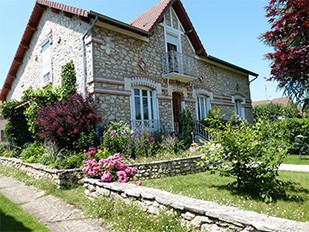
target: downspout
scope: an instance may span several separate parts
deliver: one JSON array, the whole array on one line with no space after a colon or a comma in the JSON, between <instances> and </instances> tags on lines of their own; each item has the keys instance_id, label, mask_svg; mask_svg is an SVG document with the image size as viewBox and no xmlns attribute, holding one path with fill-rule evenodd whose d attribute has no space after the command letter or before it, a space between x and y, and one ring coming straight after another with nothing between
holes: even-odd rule
<instances>
[{"instance_id":1,"label":"downspout","mask_svg":"<svg viewBox=\"0 0 309 232\"><path fill-rule=\"evenodd\" d=\"M98 16L96 16L95 20L92 22L90 26L87 30L83 35L82 39L82 43L83 55L82 54L83 62L83 81L82 94L84 98L86 98L87 86L86 88L87 76L86 58L86 51L85 38L90 31L91 31L95 24L98 20Z\"/></svg>"}]
</instances>

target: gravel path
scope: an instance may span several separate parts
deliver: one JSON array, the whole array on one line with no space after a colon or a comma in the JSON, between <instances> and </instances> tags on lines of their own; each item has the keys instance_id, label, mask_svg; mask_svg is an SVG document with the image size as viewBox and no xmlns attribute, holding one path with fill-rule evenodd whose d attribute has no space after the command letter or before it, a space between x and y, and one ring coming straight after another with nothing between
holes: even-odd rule
<instances>
[{"instance_id":1,"label":"gravel path","mask_svg":"<svg viewBox=\"0 0 309 232\"><path fill-rule=\"evenodd\" d=\"M27 186L23 183L12 178L0 175L0 192L15 203L20 204L23 209L30 214L31 214L53 232L72 232L70 231L79 232L108 232L108 229L100 224L97 220L87 218L82 211L67 203L51 195L45 195L45 192L37 189L31 186ZM1 230L1 224L0 226L0 232Z\"/></svg>"}]
</instances>

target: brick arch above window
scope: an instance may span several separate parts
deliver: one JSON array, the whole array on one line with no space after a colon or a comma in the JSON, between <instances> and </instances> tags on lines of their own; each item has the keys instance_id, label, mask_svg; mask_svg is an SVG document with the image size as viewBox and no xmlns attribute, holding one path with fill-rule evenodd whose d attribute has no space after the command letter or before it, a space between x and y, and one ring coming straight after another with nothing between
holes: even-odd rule
<instances>
[{"instance_id":1,"label":"brick arch above window","mask_svg":"<svg viewBox=\"0 0 309 232\"><path fill-rule=\"evenodd\" d=\"M246 103L245 98L244 96L237 94L235 95L233 95L232 98L232 102L235 103L236 101L240 101L242 103L240 104L245 104Z\"/></svg>"},{"instance_id":2,"label":"brick arch above window","mask_svg":"<svg viewBox=\"0 0 309 232\"><path fill-rule=\"evenodd\" d=\"M143 77L134 77L130 78L125 78L125 90L130 90L133 88L131 87L140 86L138 87L144 86L149 88L153 90L156 90L158 94L162 94L162 88L160 83L156 82L153 80L149 78Z\"/></svg>"},{"instance_id":3,"label":"brick arch above window","mask_svg":"<svg viewBox=\"0 0 309 232\"><path fill-rule=\"evenodd\" d=\"M193 91L193 96L194 98L200 95L205 96L210 98L210 100L213 100L213 93L205 89L197 89Z\"/></svg>"}]
</instances>

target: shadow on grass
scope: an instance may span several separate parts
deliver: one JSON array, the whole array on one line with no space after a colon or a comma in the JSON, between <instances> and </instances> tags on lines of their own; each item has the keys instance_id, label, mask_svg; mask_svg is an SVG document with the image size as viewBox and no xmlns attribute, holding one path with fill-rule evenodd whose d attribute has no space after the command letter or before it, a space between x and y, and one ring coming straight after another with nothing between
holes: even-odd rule
<instances>
[{"instance_id":1,"label":"shadow on grass","mask_svg":"<svg viewBox=\"0 0 309 232\"><path fill-rule=\"evenodd\" d=\"M289 202L304 202L304 199L298 194L309 194L309 190L299 186L300 184L294 182L286 181L281 181L275 186L268 190L274 201L279 200L281 200ZM261 196L261 192L264 190L259 190L259 189L253 186L248 187L244 188L239 188L236 186L236 182L235 182L225 185L212 185L211 187L215 188L219 190L224 190L228 191L233 195L238 196L249 197L254 200L259 201L264 201Z\"/></svg>"},{"instance_id":2,"label":"shadow on grass","mask_svg":"<svg viewBox=\"0 0 309 232\"><path fill-rule=\"evenodd\" d=\"M24 224L18 221L13 217L10 216L6 214L1 211L0 212L0 231L3 232L11 232L15 231L29 232L32 230L24 226Z\"/></svg>"}]
</instances>

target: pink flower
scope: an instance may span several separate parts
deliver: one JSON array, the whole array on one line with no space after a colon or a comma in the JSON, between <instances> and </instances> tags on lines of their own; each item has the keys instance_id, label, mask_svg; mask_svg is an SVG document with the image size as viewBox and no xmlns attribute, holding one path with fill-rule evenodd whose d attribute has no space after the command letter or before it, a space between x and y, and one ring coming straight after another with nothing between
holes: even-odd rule
<instances>
[{"instance_id":1,"label":"pink flower","mask_svg":"<svg viewBox=\"0 0 309 232\"><path fill-rule=\"evenodd\" d=\"M128 182L129 178L126 173L127 172L121 171L117 171L116 174L117 175L119 180L121 183L125 183Z\"/></svg>"},{"instance_id":2,"label":"pink flower","mask_svg":"<svg viewBox=\"0 0 309 232\"><path fill-rule=\"evenodd\" d=\"M128 167L127 166L120 162L117 162L116 165L118 171L124 170Z\"/></svg>"},{"instance_id":3,"label":"pink flower","mask_svg":"<svg viewBox=\"0 0 309 232\"><path fill-rule=\"evenodd\" d=\"M139 179L136 183L136 185L141 186L142 185L142 181L140 180Z\"/></svg>"},{"instance_id":4,"label":"pink flower","mask_svg":"<svg viewBox=\"0 0 309 232\"><path fill-rule=\"evenodd\" d=\"M101 173L101 180L104 182L108 182L112 181L113 178L110 172L109 171L105 171Z\"/></svg>"}]
</instances>

